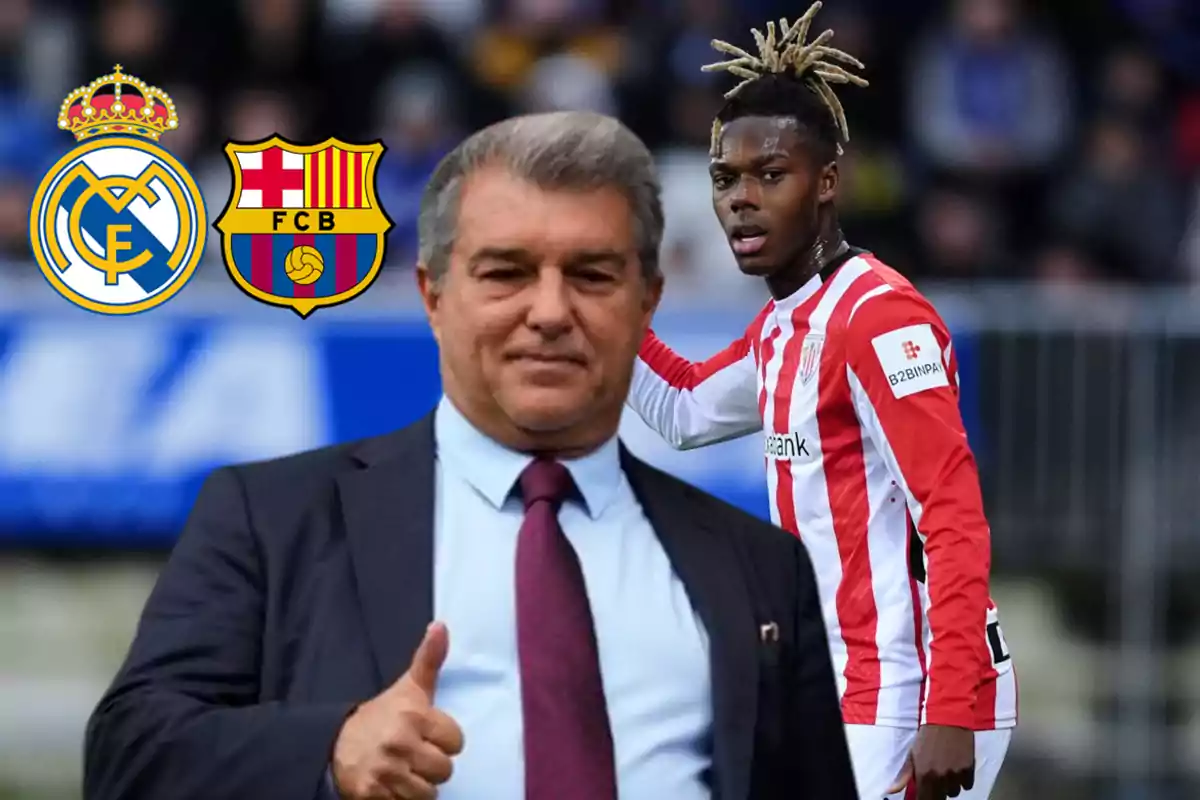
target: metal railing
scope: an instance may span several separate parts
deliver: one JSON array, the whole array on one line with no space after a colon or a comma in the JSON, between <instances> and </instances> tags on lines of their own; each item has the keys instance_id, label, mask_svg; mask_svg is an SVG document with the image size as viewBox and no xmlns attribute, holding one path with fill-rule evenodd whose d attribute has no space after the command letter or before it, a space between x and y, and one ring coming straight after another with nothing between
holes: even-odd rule
<instances>
[{"instance_id":1,"label":"metal railing","mask_svg":"<svg viewBox=\"0 0 1200 800\"><path fill-rule=\"evenodd\" d=\"M1022 287L983 287L935 297L956 326L975 339L982 481L993 527L994 570L1001 573L1044 574L1057 586L1083 633L1095 642L1098 655L1115 645L1115 659L1106 659L1105 679L1093 696L1099 743L1096 768L1109 773L1123 793L1131 794L1173 777L1200 774L1182 743L1195 732L1195 715L1185 712L1181 724L1173 723L1171 708L1194 702L1168 680L1171 661L1200 664L1191 654L1200 625L1183 609L1195 608L1200 594L1200 343L1200 301L1191 293L1122 293L1100 290L1068 292Z\"/></svg>"}]
</instances>

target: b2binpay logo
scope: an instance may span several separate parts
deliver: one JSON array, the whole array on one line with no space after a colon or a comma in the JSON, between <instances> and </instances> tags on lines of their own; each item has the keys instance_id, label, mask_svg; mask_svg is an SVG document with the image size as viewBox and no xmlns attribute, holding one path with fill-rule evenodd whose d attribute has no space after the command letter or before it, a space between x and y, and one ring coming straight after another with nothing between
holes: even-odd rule
<instances>
[{"instance_id":1,"label":"b2binpay logo","mask_svg":"<svg viewBox=\"0 0 1200 800\"><path fill-rule=\"evenodd\" d=\"M872 345L895 398L899 399L925 390L949 386L949 382L941 356L941 350L930 323L908 326L879 335L872 339Z\"/></svg>"},{"instance_id":2,"label":"b2binpay logo","mask_svg":"<svg viewBox=\"0 0 1200 800\"><path fill-rule=\"evenodd\" d=\"M925 363L915 367L908 367L888 375L888 380L891 385L895 387L904 382L914 380L943 370L941 363L937 361Z\"/></svg>"}]
</instances>

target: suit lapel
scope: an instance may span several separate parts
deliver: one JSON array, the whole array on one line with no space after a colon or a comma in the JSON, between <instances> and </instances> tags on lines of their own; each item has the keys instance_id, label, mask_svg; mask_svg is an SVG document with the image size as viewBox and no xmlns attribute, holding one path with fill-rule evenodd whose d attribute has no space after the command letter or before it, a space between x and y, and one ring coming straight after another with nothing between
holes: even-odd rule
<instances>
[{"instance_id":1,"label":"suit lapel","mask_svg":"<svg viewBox=\"0 0 1200 800\"><path fill-rule=\"evenodd\" d=\"M714 723L714 765L716 769L716 796L722 800L745 800L749 794L758 700L758 669L755 618L739 557L728 532L714 530L687 497L687 490L636 459L622 448L622 463L630 483L709 634Z\"/></svg>"},{"instance_id":2,"label":"suit lapel","mask_svg":"<svg viewBox=\"0 0 1200 800\"><path fill-rule=\"evenodd\" d=\"M403 674L433 615L434 454L432 414L397 433L368 441L356 455L366 467L338 478L340 499L362 612L379 675L381 689Z\"/></svg>"}]
</instances>

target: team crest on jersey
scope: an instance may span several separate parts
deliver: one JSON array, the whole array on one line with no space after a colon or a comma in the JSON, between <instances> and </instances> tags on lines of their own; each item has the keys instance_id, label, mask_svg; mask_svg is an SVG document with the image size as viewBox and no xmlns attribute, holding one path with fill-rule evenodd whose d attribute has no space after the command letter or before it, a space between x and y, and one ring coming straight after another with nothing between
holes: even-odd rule
<instances>
[{"instance_id":1,"label":"team crest on jersey","mask_svg":"<svg viewBox=\"0 0 1200 800\"><path fill-rule=\"evenodd\" d=\"M385 256L387 232L394 226L379 202L376 190L376 172L385 149L383 143L354 144L331 138L317 144L300 145L276 135L257 142L227 142L225 149L234 180L230 198L215 226L222 235L224 262L231 278L248 296L270 305L288 307L305 318L318 308L346 303L366 291L378 276Z\"/></svg>"},{"instance_id":2,"label":"team crest on jersey","mask_svg":"<svg viewBox=\"0 0 1200 800\"><path fill-rule=\"evenodd\" d=\"M71 132L79 143L46 173L35 192L30 214L30 242L33 256L50 285L69 301L85 309L106 315L129 315L155 308L177 294L192 276L203 255L207 226L203 198L193 178L176 158L156 144L161 134L178 128L179 122L174 103L165 92L123 72L119 64L113 72L71 92L63 101L58 118L58 128Z\"/></svg>"},{"instance_id":3,"label":"team crest on jersey","mask_svg":"<svg viewBox=\"0 0 1200 800\"><path fill-rule=\"evenodd\" d=\"M803 340L800 354L797 379L803 384L808 384L818 372L825 338L823 334L808 334Z\"/></svg>"}]
</instances>

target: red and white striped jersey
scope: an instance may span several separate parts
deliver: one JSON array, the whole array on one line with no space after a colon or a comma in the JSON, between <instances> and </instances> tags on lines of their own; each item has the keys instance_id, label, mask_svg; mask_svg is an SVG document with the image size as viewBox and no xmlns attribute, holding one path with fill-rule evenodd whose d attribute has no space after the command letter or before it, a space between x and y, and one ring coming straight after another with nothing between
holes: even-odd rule
<instances>
[{"instance_id":1,"label":"red and white striped jersey","mask_svg":"<svg viewBox=\"0 0 1200 800\"><path fill-rule=\"evenodd\" d=\"M640 352L628 404L675 448L691 449L762 430L772 522L802 538L814 563L846 722L904 727L936 723L982 730L1015 726L1017 715L1016 677L989 593L990 539L976 468L959 411L957 365L947 328L933 307L906 279L868 253L853 250L789 298L769 302L740 339L706 362L688 363L650 333Z\"/></svg>"}]
</instances>

